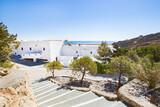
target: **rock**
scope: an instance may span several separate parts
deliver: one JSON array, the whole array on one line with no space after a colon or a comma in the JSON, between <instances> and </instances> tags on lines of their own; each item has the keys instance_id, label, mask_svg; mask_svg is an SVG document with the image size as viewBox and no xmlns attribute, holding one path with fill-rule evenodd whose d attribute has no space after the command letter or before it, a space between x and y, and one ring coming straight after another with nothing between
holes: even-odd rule
<instances>
[{"instance_id":1,"label":"rock","mask_svg":"<svg viewBox=\"0 0 160 107\"><path fill-rule=\"evenodd\" d=\"M28 78L26 73L22 72L17 72L15 71L8 74L8 75L1 78L0 79L0 107L37 107L37 105L35 101L35 99L29 86L29 83Z\"/></svg>"},{"instance_id":2,"label":"rock","mask_svg":"<svg viewBox=\"0 0 160 107\"><path fill-rule=\"evenodd\" d=\"M1 77L6 76L9 72L7 69L1 68L0 69L0 75Z\"/></svg>"},{"instance_id":3,"label":"rock","mask_svg":"<svg viewBox=\"0 0 160 107\"><path fill-rule=\"evenodd\" d=\"M143 96L139 94L142 92L142 91L140 87L142 87L142 84L139 80L135 79L131 81L130 82L120 88L118 92L118 97L122 100L126 102L134 107L156 107L155 105L149 102L150 101Z\"/></svg>"},{"instance_id":4,"label":"rock","mask_svg":"<svg viewBox=\"0 0 160 107\"><path fill-rule=\"evenodd\" d=\"M7 106L8 102L6 98L2 97L0 97L0 107L7 107L6 104Z\"/></svg>"}]
</instances>

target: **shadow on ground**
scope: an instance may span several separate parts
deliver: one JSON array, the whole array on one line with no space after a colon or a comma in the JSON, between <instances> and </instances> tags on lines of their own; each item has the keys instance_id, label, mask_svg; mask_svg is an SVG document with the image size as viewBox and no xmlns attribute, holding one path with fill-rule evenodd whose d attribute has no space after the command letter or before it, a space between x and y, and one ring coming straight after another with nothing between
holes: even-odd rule
<instances>
[{"instance_id":1,"label":"shadow on ground","mask_svg":"<svg viewBox=\"0 0 160 107\"><path fill-rule=\"evenodd\" d=\"M35 61L34 63L33 60L29 59L25 59L25 60L20 58L22 57L18 55L14 55L12 56L11 57L12 61L16 63L28 66L34 66L41 65L47 63L47 61L41 59L37 59L36 63Z\"/></svg>"}]
</instances>

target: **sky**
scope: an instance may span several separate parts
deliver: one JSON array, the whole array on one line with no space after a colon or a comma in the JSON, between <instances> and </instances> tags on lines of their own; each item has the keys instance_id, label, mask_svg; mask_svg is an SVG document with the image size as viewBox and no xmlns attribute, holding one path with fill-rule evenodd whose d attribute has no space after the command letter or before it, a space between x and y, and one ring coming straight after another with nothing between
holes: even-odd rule
<instances>
[{"instance_id":1,"label":"sky","mask_svg":"<svg viewBox=\"0 0 160 107\"><path fill-rule=\"evenodd\" d=\"M116 41L128 39L142 35L159 32L160 30L160 0L0 0L0 21L7 25L9 32L14 34L18 34L18 38L22 40L44 40L55 39L60 40L58 39L79 40L91 40Z\"/></svg>"}]
</instances>

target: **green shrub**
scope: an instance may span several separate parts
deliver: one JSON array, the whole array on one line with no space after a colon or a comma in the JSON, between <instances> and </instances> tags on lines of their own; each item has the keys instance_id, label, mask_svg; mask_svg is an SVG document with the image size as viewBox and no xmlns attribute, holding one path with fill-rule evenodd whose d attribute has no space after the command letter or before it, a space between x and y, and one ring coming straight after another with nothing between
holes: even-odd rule
<instances>
[{"instance_id":1,"label":"green shrub","mask_svg":"<svg viewBox=\"0 0 160 107\"><path fill-rule=\"evenodd\" d=\"M13 65L14 64L10 61L8 60L4 62L0 62L0 67L5 68L11 68Z\"/></svg>"},{"instance_id":2,"label":"green shrub","mask_svg":"<svg viewBox=\"0 0 160 107\"><path fill-rule=\"evenodd\" d=\"M129 50L128 48L124 48L120 47L122 48L118 47L115 47L115 51L114 49L112 56L115 57L127 55L127 54Z\"/></svg>"},{"instance_id":3,"label":"green shrub","mask_svg":"<svg viewBox=\"0 0 160 107\"><path fill-rule=\"evenodd\" d=\"M108 71L108 64L104 63L102 63L96 62L97 66L97 73L100 74L106 74Z\"/></svg>"},{"instance_id":4,"label":"green shrub","mask_svg":"<svg viewBox=\"0 0 160 107\"><path fill-rule=\"evenodd\" d=\"M141 57L147 57L151 60L155 62L159 62L160 60L160 46L158 45L148 45L146 46L145 46L137 48L136 49L137 54Z\"/></svg>"},{"instance_id":5,"label":"green shrub","mask_svg":"<svg viewBox=\"0 0 160 107\"><path fill-rule=\"evenodd\" d=\"M149 60L150 59L145 58L143 59L142 60L140 64L136 64L139 66L135 66L135 71L137 72L134 72L137 78L141 80L146 82L148 85L150 89L155 88L157 83L160 81L160 63L154 63Z\"/></svg>"}]
</instances>

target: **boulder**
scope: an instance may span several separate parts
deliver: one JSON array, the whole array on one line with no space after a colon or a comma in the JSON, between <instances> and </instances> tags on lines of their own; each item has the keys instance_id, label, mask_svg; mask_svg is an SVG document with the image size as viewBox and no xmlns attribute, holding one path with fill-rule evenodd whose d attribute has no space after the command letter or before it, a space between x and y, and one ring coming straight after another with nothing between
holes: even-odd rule
<instances>
[{"instance_id":1,"label":"boulder","mask_svg":"<svg viewBox=\"0 0 160 107\"><path fill-rule=\"evenodd\" d=\"M1 78L0 79L0 107L37 107L37 103L36 105L35 99L29 86L29 83L27 74L24 72L19 72L13 71L15 72L12 72L5 76Z\"/></svg>"},{"instance_id":2,"label":"boulder","mask_svg":"<svg viewBox=\"0 0 160 107\"><path fill-rule=\"evenodd\" d=\"M143 94L144 92L142 91L146 91L144 90L142 90L140 89L146 85L144 84L140 81L141 80L135 79L131 81L120 88L118 92L118 97L122 100L128 103L128 104L133 106L134 107L155 107L157 106L149 102L149 100L143 96L142 92ZM136 88L135 90L136 86L139 92L137 92ZM142 94L139 94L140 93Z\"/></svg>"}]
</instances>

